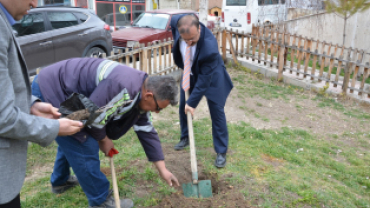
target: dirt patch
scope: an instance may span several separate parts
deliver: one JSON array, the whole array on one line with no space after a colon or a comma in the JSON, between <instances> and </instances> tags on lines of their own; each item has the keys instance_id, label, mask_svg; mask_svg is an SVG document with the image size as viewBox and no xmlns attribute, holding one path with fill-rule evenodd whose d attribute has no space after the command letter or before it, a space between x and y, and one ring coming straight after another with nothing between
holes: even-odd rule
<instances>
[{"instance_id":1,"label":"dirt patch","mask_svg":"<svg viewBox=\"0 0 370 208\"><path fill-rule=\"evenodd\" d=\"M225 111L228 123L234 123L245 122L258 129L279 129L283 127L287 127L295 129L302 129L321 137L317 139L328 139L329 135L335 134L339 135L345 132L361 132L366 130L359 119L346 115L342 112L329 107L318 107L318 101L312 100L317 94L309 91L303 91L299 93L307 99L297 99L297 94L293 95L285 95L286 99L264 99L259 96L244 96L235 86L226 102ZM257 190L250 190L249 194L255 196L253 201L247 201L241 192L242 189L249 185L253 187L253 179L249 180L245 179L245 183L238 186L231 186L224 178L228 176L221 176L204 172L203 165L198 161L199 180L211 179L213 191L213 197L209 199L193 199L184 197L181 187L176 188L177 192L163 199L155 208L170 207L200 207L204 208L219 207L252 207L262 203L264 199L259 199L259 191L268 192L268 187ZM188 151L177 151L173 150L173 144L164 144L163 148L166 158L166 167L176 175L181 182L191 182L191 168L189 164L189 155ZM174 125L179 125L178 119L178 109L175 107L169 107L159 114L153 114L154 121L169 121L174 123ZM207 102L204 97L199 104L196 110L195 120L205 118L210 118ZM343 100L335 99L347 108L355 108L364 113L370 113L369 108L365 108L351 99ZM266 155L262 155L263 160L268 164L270 164L277 170L283 165L285 161ZM232 78L242 73L233 69L228 69ZM301 198L295 194L291 193L290 199L296 199ZM265 79L260 81L270 84L271 80ZM209 154L214 154L213 148L209 148ZM255 87L245 83L244 87ZM233 154L230 148L228 154ZM343 160L339 155L337 160ZM138 190L138 192L145 192L145 190ZM234 81L236 87L239 84ZM310 207L305 204L304 207Z\"/></svg>"},{"instance_id":2,"label":"dirt patch","mask_svg":"<svg viewBox=\"0 0 370 208\"><path fill-rule=\"evenodd\" d=\"M300 94L306 96L308 99L297 99L297 95L285 95L289 100L275 99L266 100L258 96L251 97L238 92L237 85L243 85L243 87L255 87L248 83L240 84L234 81L234 87L227 100L225 108L226 118L228 123L237 123L241 121L251 124L252 127L259 129L279 129L282 127L288 127L306 130L318 135L337 134L341 134L345 132L365 131L365 128L360 123L359 119L351 117L331 108L317 106L318 102L311 99L316 96L316 93L309 91L300 92ZM169 107L159 114L153 114L154 121L169 120L171 121L179 119L178 114L178 109L175 107ZM336 97L335 100L343 105L347 108L353 108L358 109L364 113L369 114L370 110L368 106L364 106L348 98L344 100ZM196 109L194 119L210 118L207 102L204 96ZM245 73L232 69L228 69L232 78ZM259 80L267 84L273 81L266 79ZM275 82L273 84L279 84Z\"/></svg>"},{"instance_id":3,"label":"dirt patch","mask_svg":"<svg viewBox=\"0 0 370 208\"><path fill-rule=\"evenodd\" d=\"M33 167L31 171L32 171L31 174L28 174L25 179L25 182L32 181L48 176L50 176L53 170L53 164L51 165L47 165L39 167Z\"/></svg>"},{"instance_id":4,"label":"dirt patch","mask_svg":"<svg viewBox=\"0 0 370 208\"><path fill-rule=\"evenodd\" d=\"M252 207L244 198L243 194L239 192L242 187L235 187L229 184L225 179L227 177L233 177L231 176L220 176L215 173L208 173L204 171L204 167L202 163L198 161L198 168L199 180L211 180L213 197L204 199L186 198L184 195L181 187L175 187L176 192L166 197L156 206L151 207L158 208L204 208L219 207L248 208ZM189 164L190 156L188 151L174 151L172 144L163 144L163 150L166 157L166 167L179 179L180 184L191 182L191 168ZM151 187L148 181L143 180L135 182L135 196L142 197L153 191L148 189L147 187Z\"/></svg>"}]
</instances>

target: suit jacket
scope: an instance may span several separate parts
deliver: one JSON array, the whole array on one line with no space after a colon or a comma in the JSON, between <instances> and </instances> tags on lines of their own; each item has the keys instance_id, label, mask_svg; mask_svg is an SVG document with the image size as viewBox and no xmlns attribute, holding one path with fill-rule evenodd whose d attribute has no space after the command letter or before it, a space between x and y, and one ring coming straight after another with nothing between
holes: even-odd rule
<instances>
[{"instance_id":1,"label":"suit jacket","mask_svg":"<svg viewBox=\"0 0 370 208\"><path fill-rule=\"evenodd\" d=\"M2 10L0 8L0 103L0 195L0 204L4 204L15 198L20 192L25 177L28 141L34 142L44 146L49 145L57 136L59 129L59 122L55 120L41 118L29 114L31 105L34 100L31 97L31 92L27 68L22 54L15 38L12 32L12 28Z\"/></svg>"},{"instance_id":2,"label":"suit jacket","mask_svg":"<svg viewBox=\"0 0 370 208\"><path fill-rule=\"evenodd\" d=\"M189 106L196 108L200 101L203 95L208 99L218 104L223 107L230 92L233 87L233 85L229 75L226 70L224 63L218 49L218 44L212 32L201 23L200 22L201 32L200 37L197 43L195 54L193 58L192 71L192 78L194 81L191 85L192 91L187 102ZM173 17L171 21L172 34L174 39L173 54L175 64L182 69L184 68L184 63L180 51L180 35L178 31L177 24L178 21L182 16Z\"/></svg>"}]
</instances>

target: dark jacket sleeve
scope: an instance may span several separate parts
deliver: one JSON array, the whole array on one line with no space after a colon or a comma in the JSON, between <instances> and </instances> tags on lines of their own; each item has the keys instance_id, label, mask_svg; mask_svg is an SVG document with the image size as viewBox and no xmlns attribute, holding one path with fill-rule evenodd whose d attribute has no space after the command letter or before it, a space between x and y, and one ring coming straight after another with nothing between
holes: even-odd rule
<instances>
[{"instance_id":1,"label":"dark jacket sleeve","mask_svg":"<svg viewBox=\"0 0 370 208\"><path fill-rule=\"evenodd\" d=\"M187 104L193 108L197 107L200 101L207 91L210 86L212 82L213 75L216 69L218 60L217 55L212 55L214 56L209 56L204 63L200 63L199 70L199 72L197 80L187 102Z\"/></svg>"},{"instance_id":2,"label":"dark jacket sleeve","mask_svg":"<svg viewBox=\"0 0 370 208\"><path fill-rule=\"evenodd\" d=\"M157 161L164 160L164 157L160 141L157 133L152 124L150 117L151 117L150 112L149 112L145 114L142 114L134 126L134 129L143 147L149 161L155 162Z\"/></svg>"}]
</instances>

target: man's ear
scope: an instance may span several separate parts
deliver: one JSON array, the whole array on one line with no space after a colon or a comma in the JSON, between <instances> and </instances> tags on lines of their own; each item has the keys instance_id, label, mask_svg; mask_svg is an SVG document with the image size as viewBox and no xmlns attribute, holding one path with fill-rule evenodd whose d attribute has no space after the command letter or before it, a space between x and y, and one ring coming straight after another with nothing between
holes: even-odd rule
<instances>
[{"instance_id":1,"label":"man's ear","mask_svg":"<svg viewBox=\"0 0 370 208\"><path fill-rule=\"evenodd\" d=\"M144 100L146 100L152 97L153 97L153 93L148 91L144 93L146 94L143 95Z\"/></svg>"}]
</instances>

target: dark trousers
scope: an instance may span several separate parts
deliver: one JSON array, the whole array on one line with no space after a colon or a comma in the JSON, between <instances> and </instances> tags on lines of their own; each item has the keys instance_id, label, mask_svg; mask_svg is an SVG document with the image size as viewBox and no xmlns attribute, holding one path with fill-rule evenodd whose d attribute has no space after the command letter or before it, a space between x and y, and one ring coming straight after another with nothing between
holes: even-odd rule
<instances>
[{"instance_id":1,"label":"dark trousers","mask_svg":"<svg viewBox=\"0 0 370 208\"><path fill-rule=\"evenodd\" d=\"M19 193L14 199L6 204L0 204L0 208L21 208L20 197Z\"/></svg>"},{"instance_id":2,"label":"dark trousers","mask_svg":"<svg viewBox=\"0 0 370 208\"><path fill-rule=\"evenodd\" d=\"M211 117L212 123L212 127L213 143L216 153L226 153L228 148L228 142L229 138L225 114L224 110L224 106L221 106L216 103L212 101L207 99L207 101ZM185 93L181 86L180 98L179 113L180 117L181 137L182 138L188 137L188 130L187 117L184 111L185 106L186 102L185 99ZM192 89L192 83L190 89L190 95L193 88Z\"/></svg>"}]
</instances>

